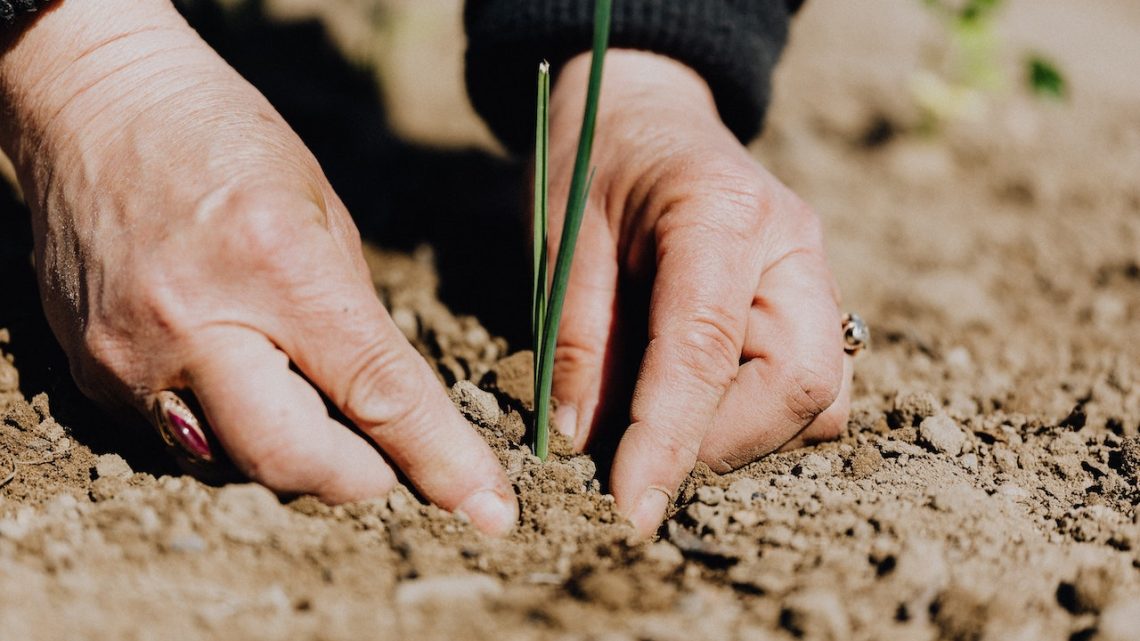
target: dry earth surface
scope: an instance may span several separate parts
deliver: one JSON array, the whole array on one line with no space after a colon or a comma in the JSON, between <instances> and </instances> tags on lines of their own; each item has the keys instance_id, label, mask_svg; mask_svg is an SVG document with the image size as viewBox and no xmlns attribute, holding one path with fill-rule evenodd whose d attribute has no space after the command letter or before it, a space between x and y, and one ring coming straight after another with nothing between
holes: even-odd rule
<instances>
[{"instance_id":1,"label":"dry earth surface","mask_svg":"<svg viewBox=\"0 0 1140 641\"><path fill-rule=\"evenodd\" d=\"M402 490L372 502L331 508L306 498L284 502L254 485L209 486L170 470L149 435L134 436L77 397L35 305L20 211L6 213L0 301L0 419L0 634L2 639L540 639L618 641L935 639L1024 641L1140 639L1140 340L1140 82L1140 12L1133 0L1018 0L1001 19L1012 70L1024 48L1053 53L1071 77L1072 97L1065 105L1038 103L1013 90L995 98L985 119L955 124L933 136L919 134L906 85L940 42L936 27L912 0L812 0L798 21L777 81L777 100L756 154L821 212L829 230L830 251L848 303L874 326L874 351L859 360L850 432L836 443L767 458L727 477L696 470L657 542L634 544L587 457L562 454L542 466L520 445L527 411L528 360L473 318L455 315L438 299L437 250L371 252L377 288L404 332L434 364L471 423L496 447L522 499L523 518L512 536L494 541ZM411 136L432 137L414 118L416 99L433 104L458 92L457 2L395 3L425 39L451 47L379 71L397 83L419 64L436 84L394 96L391 120ZM371 2L304 3L274 2L285 15L339 14L334 30L361 61L374 53L350 13L373 11ZM468 112L453 110L435 142L486 143ZM397 28L377 51L398 57Z\"/></svg>"}]
</instances>

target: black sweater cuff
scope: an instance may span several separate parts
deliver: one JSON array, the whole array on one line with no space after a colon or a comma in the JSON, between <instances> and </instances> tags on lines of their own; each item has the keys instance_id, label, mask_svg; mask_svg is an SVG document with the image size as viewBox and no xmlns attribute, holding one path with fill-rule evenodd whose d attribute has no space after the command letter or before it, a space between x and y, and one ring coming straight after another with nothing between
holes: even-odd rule
<instances>
[{"instance_id":1,"label":"black sweater cuff","mask_svg":"<svg viewBox=\"0 0 1140 641\"><path fill-rule=\"evenodd\" d=\"M35 12L39 8L47 4L48 0L0 0L0 24L8 24L14 21L19 14Z\"/></svg>"},{"instance_id":2,"label":"black sweater cuff","mask_svg":"<svg viewBox=\"0 0 1140 641\"><path fill-rule=\"evenodd\" d=\"M724 122L742 142L750 141L760 130L770 94L770 76L787 39L790 16L803 0L615 0L611 47L649 50L681 61L699 73L709 84ZM555 73L568 59L590 49L594 3L588 0L468 0L464 15L468 39L466 78L471 102L502 142L514 151L522 151L532 146L536 68L543 59L550 61Z\"/></svg>"}]
</instances>

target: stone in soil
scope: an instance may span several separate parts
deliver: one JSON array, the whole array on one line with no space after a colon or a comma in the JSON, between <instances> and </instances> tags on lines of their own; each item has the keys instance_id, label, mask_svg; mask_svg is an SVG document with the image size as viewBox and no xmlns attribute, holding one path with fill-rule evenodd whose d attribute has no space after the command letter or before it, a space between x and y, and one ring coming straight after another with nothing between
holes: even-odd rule
<instances>
[{"instance_id":1,"label":"stone in soil","mask_svg":"<svg viewBox=\"0 0 1140 641\"><path fill-rule=\"evenodd\" d=\"M961 452L967 440L967 436L954 420L944 415L934 415L922 420L918 432L919 442L933 451L955 457Z\"/></svg>"},{"instance_id":2,"label":"stone in soil","mask_svg":"<svg viewBox=\"0 0 1140 641\"><path fill-rule=\"evenodd\" d=\"M133 471L127 462L119 454L104 454L97 458L94 470L96 478L107 478L124 480L128 479L133 475Z\"/></svg>"},{"instance_id":3,"label":"stone in soil","mask_svg":"<svg viewBox=\"0 0 1140 641\"><path fill-rule=\"evenodd\" d=\"M493 394L480 389L471 381L462 380L453 385L450 392L450 399L469 420L481 426L496 426L502 414L498 403Z\"/></svg>"}]
</instances>

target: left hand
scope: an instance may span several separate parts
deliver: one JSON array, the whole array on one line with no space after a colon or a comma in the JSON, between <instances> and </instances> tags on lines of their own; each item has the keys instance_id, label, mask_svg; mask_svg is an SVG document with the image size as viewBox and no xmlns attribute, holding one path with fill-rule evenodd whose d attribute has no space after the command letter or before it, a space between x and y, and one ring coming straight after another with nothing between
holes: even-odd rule
<instances>
[{"instance_id":1,"label":"left hand","mask_svg":"<svg viewBox=\"0 0 1140 641\"><path fill-rule=\"evenodd\" d=\"M560 405L554 423L583 449L601 426L602 408L624 389L613 363L622 323L634 323L648 330L648 340L633 390L629 426L618 444L610 484L620 509L645 537L655 532L676 489L699 460L724 473L775 450L838 437L849 414L850 358L845 357L837 288L826 260L820 222L812 211L753 158L720 120L709 86L693 70L669 58L646 52L613 49L607 58L593 163L598 169L577 246L556 353L554 395ZM552 92L551 260L556 253L583 106L590 56L583 53L565 66ZM648 289L648 311L630 300L628 283Z\"/></svg>"}]
</instances>

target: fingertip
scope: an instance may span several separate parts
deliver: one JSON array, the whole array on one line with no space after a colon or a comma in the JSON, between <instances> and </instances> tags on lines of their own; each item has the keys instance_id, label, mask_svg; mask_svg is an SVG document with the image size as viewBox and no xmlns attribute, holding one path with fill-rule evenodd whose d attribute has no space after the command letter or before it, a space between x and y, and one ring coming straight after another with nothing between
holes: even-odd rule
<instances>
[{"instance_id":1,"label":"fingertip","mask_svg":"<svg viewBox=\"0 0 1140 641\"><path fill-rule=\"evenodd\" d=\"M556 411L554 417L554 422L556 429L566 437L569 441L577 446L576 439L579 430L578 423L578 411L576 407L569 403L560 403Z\"/></svg>"},{"instance_id":2,"label":"fingertip","mask_svg":"<svg viewBox=\"0 0 1140 641\"><path fill-rule=\"evenodd\" d=\"M456 508L455 512L469 518L474 525L483 532L492 536L503 536L511 532L517 524L519 517L519 508L517 499L513 494L507 495L500 491L487 489L478 491L468 497Z\"/></svg>"},{"instance_id":3,"label":"fingertip","mask_svg":"<svg viewBox=\"0 0 1140 641\"><path fill-rule=\"evenodd\" d=\"M665 513L672 500L671 495L667 490L659 486L650 486L640 493L635 502L621 512L633 524L640 538L645 539L651 538L656 532L665 518Z\"/></svg>"}]
</instances>

